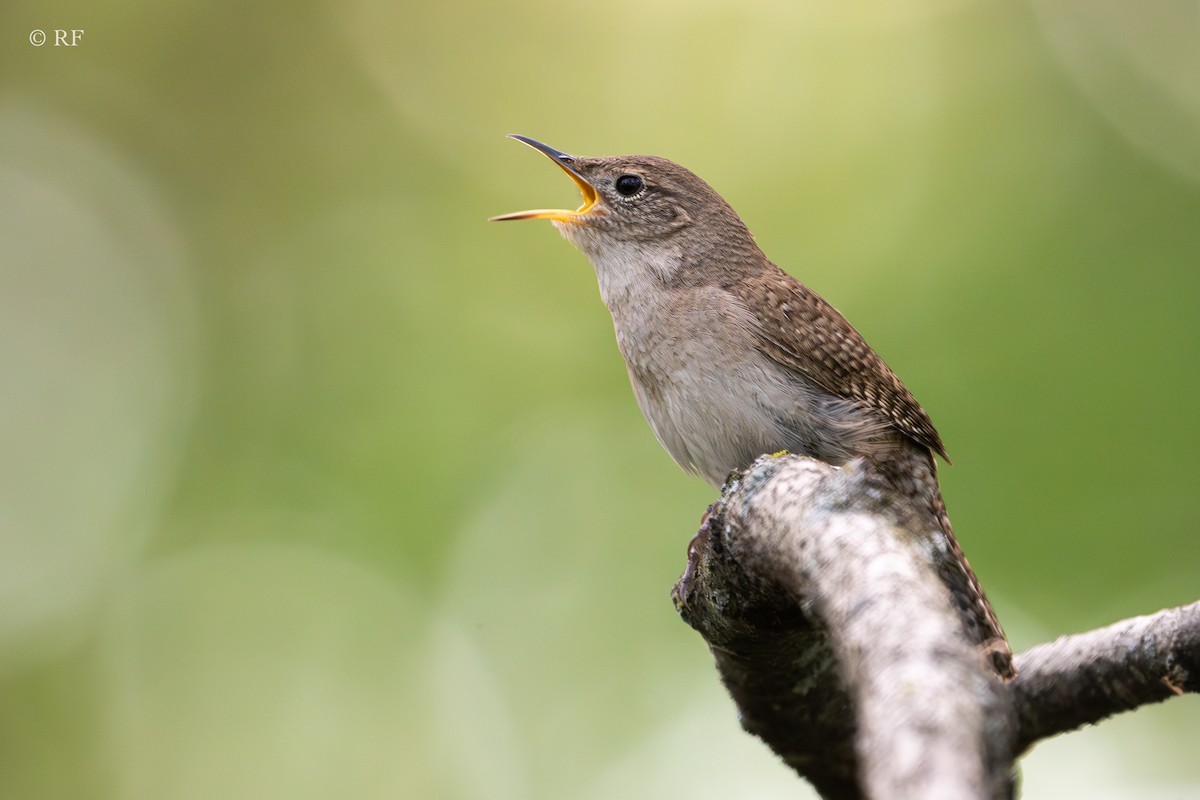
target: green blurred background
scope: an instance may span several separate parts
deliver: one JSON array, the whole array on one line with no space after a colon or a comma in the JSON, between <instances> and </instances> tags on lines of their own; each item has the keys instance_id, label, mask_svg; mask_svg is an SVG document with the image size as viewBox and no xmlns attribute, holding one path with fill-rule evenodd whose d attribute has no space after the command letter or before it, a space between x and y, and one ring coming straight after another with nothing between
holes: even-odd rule
<instances>
[{"instance_id":1,"label":"green blurred background","mask_svg":"<svg viewBox=\"0 0 1200 800\"><path fill-rule=\"evenodd\" d=\"M701 641L675 617L667 595L711 491L668 461L637 412L588 263L544 223L486 225L491 213L577 203L575 188L539 156L502 136L520 131L577 154L656 152L691 166L738 207L771 257L832 300L885 356L931 412L955 461L943 481L959 535L1018 647L1200 597L1196 451L1200 443L1200 5L1076 0L886 2L435 3L7 0L0 13L0 798L777 798L797 796L797 781L739 728ZM1191 696L1042 745L1025 763L1027 798L1200 796L1200 707ZM53 47L54 28L85 30L78 47Z\"/></svg>"}]
</instances>

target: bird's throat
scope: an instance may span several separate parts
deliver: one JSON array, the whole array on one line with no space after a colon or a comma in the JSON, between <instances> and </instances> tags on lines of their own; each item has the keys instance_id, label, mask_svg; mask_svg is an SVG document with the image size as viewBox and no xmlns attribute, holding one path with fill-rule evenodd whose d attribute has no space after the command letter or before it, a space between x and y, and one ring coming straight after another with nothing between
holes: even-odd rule
<instances>
[{"instance_id":1,"label":"bird's throat","mask_svg":"<svg viewBox=\"0 0 1200 800\"><path fill-rule=\"evenodd\" d=\"M614 305L632 301L645 302L648 298L667 291L678 275L683 258L676 247L659 243L648 243L621 239L583 225L556 222L555 225L565 238L572 242L589 260L595 271L602 299L611 309Z\"/></svg>"}]
</instances>

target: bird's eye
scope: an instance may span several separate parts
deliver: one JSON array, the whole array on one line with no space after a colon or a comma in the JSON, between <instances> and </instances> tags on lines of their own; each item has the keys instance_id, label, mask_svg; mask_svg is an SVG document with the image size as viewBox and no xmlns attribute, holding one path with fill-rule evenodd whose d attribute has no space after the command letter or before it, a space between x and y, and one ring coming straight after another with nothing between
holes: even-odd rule
<instances>
[{"instance_id":1,"label":"bird's eye","mask_svg":"<svg viewBox=\"0 0 1200 800\"><path fill-rule=\"evenodd\" d=\"M632 197L644 189L644 181L640 176L631 174L625 174L618 177L615 182L616 191L621 195L625 197Z\"/></svg>"}]
</instances>

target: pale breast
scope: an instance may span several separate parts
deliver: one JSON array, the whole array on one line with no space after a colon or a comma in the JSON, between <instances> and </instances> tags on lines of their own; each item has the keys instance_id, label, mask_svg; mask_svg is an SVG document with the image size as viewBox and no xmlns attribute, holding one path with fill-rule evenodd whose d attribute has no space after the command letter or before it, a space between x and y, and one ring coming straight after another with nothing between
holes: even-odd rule
<instances>
[{"instance_id":1,"label":"pale breast","mask_svg":"<svg viewBox=\"0 0 1200 800\"><path fill-rule=\"evenodd\" d=\"M719 487L732 470L746 466L762 453L790 450L839 464L855 453L846 451L846 427L863 428L860 409L838 407L836 400L761 354L755 345L754 321L745 308L714 287L689 290L687 294L669 292L637 304L617 303L611 308L618 341L639 406L661 444L680 465ZM873 425L875 434L886 435L886 424Z\"/></svg>"},{"instance_id":2,"label":"pale breast","mask_svg":"<svg viewBox=\"0 0 1200 800\"><path fill-rule=\"evenodd\" d=\"M854 402L835 397L760 351L759 320L740 299L716 285L672 286L671 277L680 264L678 254L663 249L647 250L630 243L598 247L592 233L559 227L583 249L595 266L602 297L611 312L618 341L639 406L657 438L677 463L719 488L731 471L749 465L758 455L782 450L809 455L836 464L884 445L894 446L895 432L884 418Z\"/></svg>"}]
</instances>

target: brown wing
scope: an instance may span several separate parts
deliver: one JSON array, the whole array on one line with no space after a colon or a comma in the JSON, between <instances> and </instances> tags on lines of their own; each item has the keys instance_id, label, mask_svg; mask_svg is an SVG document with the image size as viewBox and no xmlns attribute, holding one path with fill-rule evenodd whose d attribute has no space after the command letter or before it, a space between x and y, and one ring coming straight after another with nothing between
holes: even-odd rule
<instances>
[{"instance_id":1,"label":"brown wing","mask_svg":"<svg viewBox=\"0 0 1200 800\"><path fill-rule=\"evenodd\" d=\"M752 278L737 281L726 288L760 316L759 345L763 353L784 366L797 372L831 394L858 402L883 414L899 431L948 460L940 437L928 416L907 388L842 315L820 296L778 268L755 273Z\"/></svg>"}]
</instances>

